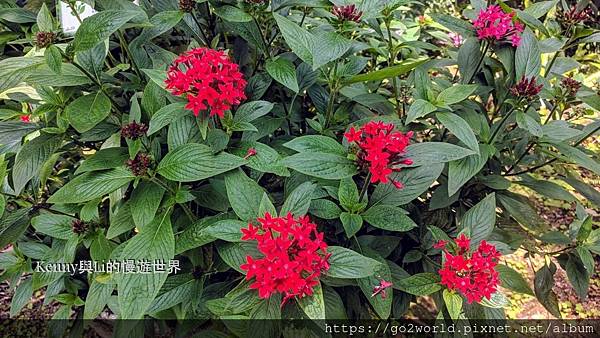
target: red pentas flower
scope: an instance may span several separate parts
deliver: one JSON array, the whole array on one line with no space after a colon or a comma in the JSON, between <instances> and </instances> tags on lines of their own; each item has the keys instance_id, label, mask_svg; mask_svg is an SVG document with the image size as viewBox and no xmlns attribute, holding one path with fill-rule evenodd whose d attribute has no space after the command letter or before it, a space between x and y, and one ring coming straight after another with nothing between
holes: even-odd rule
<instances>
[{"instance_id":1,"label":"red pentas flower","mask_svg":"<svg viewBox=\"0 0 600 338\"><path fill-rule=\"evenodd\" d=\"M364 170L368 170L371 175L371 183L375 183L379 182L386 183L390 182L389 175L396 171L400 171L399 164L412 164L412 160L403 158L406 149L413 134L412 131L405 134L398 131L393 131L395 125L372 121L363 126L357 131L353 126L344 135L348 142L355 143L359 149L357 154L359 167ZM402 183L395 181L391 182L398 188L402 188Z\"/></svg>"},{"instance_id":2,"label":"red pentas flower","mask_svg":"<svg viewBox=\"0 0 600 338\"><path fill-rule=\"evenodd\" d=\"M439 241L435 247L444 249L445 259L443 267L439 271L441 278L441 284L446 286L450 290L457 290L466 297L468 303L479 302L483 297L490 299L491 295L497 290L499 282L498 273L495 268L499 260L500 254L493 245L488 244L484 239L475 250L471 250L470 245L470 239L462 234L453 242L457 248L453 254L448 251L446 241Z\"/></svg>"},{"instance_id":3,"label":"red pentas flower","mask_svg":"<svg viewBox=\"0 0 600 338\"><path fill-rule=\"evenodd\" d=\"M323 239L323 233L316 230L316 224L312 223L307 215L295 218L289 213L284 217L272 217L269 213L265 213L264 217L257 219L258 226L250 222L247 228L241 230L243 234L242 241L254 240L258 241L258 250L265 256L261 258L246 256L247 263L240 266L241 269L247 271L246 280L255 279L250 288L257 289L260 298L268 298L275 293L283 293L282 307L290 298L300 298L312 295L314 287L318 284L320 275L329 269L328 260L331 254L327 254L327 245Z\"/></svg>"},{"instance_id":4,"label":"red pentas flower","mask_svg":"<svg viewBox=\"0 0 600 338\"><path fill-rule=\"evenodd\" d=\"M505 13L498 5L488 6L485 10L481 10L477 18L473 23L479 40L498 41L510 41L514 47L520 45L521 34L525 27L519 22L513 20L515 12Z\"/></svg>"},{"instance_id":5,"label":"red pentas flower","mask_svg":"<svg viewBox=\"0 0 600 338\"><path fill-rule=\"evenodd\" d=\"M537 84L535 77L532 77L528 79L523 75L521 78L514 86L510 88L510 91L514 96L528 100L532 99L540 93L543 87L543 84Z\"/></svg>"},{"instance_id":6,"label":"red pentas flower","mask_svg":"<svg viewBox=\"0 0 600 338\"><path fill-rule=\"evenodd\" d=\"M200 111L209 111L211 116L215 115L223 117L225 111L238 104L245 98L244 90L247 83L239 69L238 65L230 61L229 57L223 52L202 47L193 49L179 56L169 68L166 81L166 88L176 95L185 95L188 101L186 109L192 110L195 116L199 115Z\"/></svg>"}]
</instances>

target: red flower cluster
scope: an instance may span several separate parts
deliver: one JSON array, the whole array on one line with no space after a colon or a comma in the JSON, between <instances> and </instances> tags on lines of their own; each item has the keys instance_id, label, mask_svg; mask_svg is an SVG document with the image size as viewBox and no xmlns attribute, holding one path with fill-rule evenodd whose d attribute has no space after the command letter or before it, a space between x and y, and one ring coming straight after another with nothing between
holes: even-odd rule
<instances>
[{"instance_id":1,"label":"red flower cluster","mask_svg":"<svg viewBox=\"0 0 600 338\"><path fill-rule=\"evenodd\" d=\"M571 77L566 77L561 80L561 85L564 89L567 95L571 97L574 97L582 86L581 82L575 80Z\"/></svg>"},{"instance_id":2,"label":"red flower cluster","mask_svg":"<svg viewBox=\"0 0 600 338\"><path fill-rule=\"evenodd\" d=\"M395 125L372 121L363 126L357 131L353 126L344 135L348 142L354 142L358 145L359 149L357 154L359 165L363 170L367 169L371 175L371 183L375 183L380 182L385 183L389 182L389 176L392 172L401 170L395 165L404 164L411 165L413 160L402 158L413 132L411 131L405 134L401 132L393 131ZM398 189L402 188L402 183L395 181L391 181Z\"/></svg>"},{"instance_id":3,"label":"red flower cluster","mask_svg":"<svg viewBox=\"0 0 600 338\"><path fill-rule=\"evenodd\" d=\"M530 100L539 94L543 88L543 84L538 85L534 76L528 79L523 76L522 77L514 86L510 88L510 92L515 96L519 98L524 98Z\"/></svg>"},{"instance_id":4,"label":"red flower cluster","mask_svg":"<svg viewBox=\"0 0 600 338\"><path fill-rule=\"evenodd\" d=\"M20 121L26 123L30 123L31 121L31 115L29 114L25 115L21 115L20 117Z\"/></svg>"},{"instance_id":5,"label":"red flower cluster","mask_svg":"<svg viewBox=\"0 0 600 338\"><path fill-rule=\"evenodd\" d=\"M458 248L455 256L446 249L447 241L439 241L434 247L444 249L445 257L445 262L443 268L438 271L441 277L441 283L451 290L457 290L465 296L469 304L473 302L479 302L484 297L490 299L491 295L496 292L499 282L498 272L495 269L499 259L500 254L493 245L488 244L485 240L481 242L477 249L472 252L470 248L470 240L462 233L454 242Z\"/></svg>"},{"instance_id":6,"label":"red flower cluster","mask_svg":"<svg viewBox=\"0 0 600 338\"><path fill-rule=\"evenodd\" d=\"M591 13L591 8L578 9L577 5L573 5L569 10L563 11L562 10L557 13L558 18L560 22L564 27L568 27L576 25L590 19Z\"/></svg>"},{"instance_id":7,"label":"red flower cluster","mask_svg":"<svg viewBox=\"0 0 600 338\"><path fill-rule=\"evenodd\" d=\"M477 18L473 23L477 33L477 35L480 40L503 41L510 41L516 48L520 43L521 37L520 35L524 29L524 27L519 21L513 21L514 12L506 14L498 5L493 5L484 10L481 10Z\"/></svg>"},{"instance_id":8,"label":"red flower cluster","mask_svg":"<svg viewBox=\"0 0 600 338\"><path fill-rule=\"evenodd\" d=\"M243 241L254 240L258 241L258 249L265 257L256 259L250 256L246 257L247 263L240 266L241 269L247 271L246 281L254 277L256 281L249 287L258 290L260 298L268 298L275 293L280 293L284 295L281 306L293 297L300 298L313 295L313 287L317 285L321 273L329 269L328 260L331 254L327 254L327 245L323 240L323 233L317 231L315 224L311 222L308 216L294 218L290 213L285 217L278 217L274 218L267 212L264 217L257 219L259 226L255 227L252 223L248 223L248 228L242 229Z\"/></svg>"},{"instance_id":9,"label":"red flower cluster","mask_svg":"<svg viewBox=\"0 0 600 338\"><path fill-rule=\"evenodd\" d=\"M210 109L210 116L217 115L224 118L224 111L231 109L231 105L238 105L245 97L244 89L247 83L244 79L237 64L233 63L225 53L207 48L195 48L179 56L169 68L167 79L165 80L166 86L174 95L186 95L188 102L185 108L193 111L195 116L199 116L199 112Z\"/></svg>"},{"instance_id":10,"label":"red flower cluster","mask_svg":"<svg viewBox=\"0 0 600 338\"><path fill-rule=\"evenodd\" d=\"M358 10L354 4L350 5L340 6L333 6L332 10L332 14L336 16L339 21L352 21L358 23L360 22L363 14L363 12Z\"/></svg>"}]
</instances>

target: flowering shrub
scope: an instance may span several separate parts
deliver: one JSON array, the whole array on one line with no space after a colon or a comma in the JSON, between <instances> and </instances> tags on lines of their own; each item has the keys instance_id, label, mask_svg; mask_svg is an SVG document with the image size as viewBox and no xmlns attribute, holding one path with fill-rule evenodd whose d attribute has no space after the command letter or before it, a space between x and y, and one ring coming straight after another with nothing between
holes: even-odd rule
<instances>
[{"instance_id":1,"label":"flowering shrub","mask_svg":"<svg viewBox=\"0 0 600 338\"><path fill-rule=\"evenodd\" d=\"M0 0L0 248L0 268L13 293L10 315L17 318L31 296L41 291L56 310L53 318L198 319L198 325L181 325L181 334L216 328L238 336L280 336L288 319L404 319L418 297L430 297L439 319L504 317L513 293L532 295L554 317L562 316L553 287L560 266L582 301L587 295L600 246L597 212L600 196L593 184L600 173L597 139L600 128L597 47L600 41L597 7L542 1L511 8L511 2L466 2L445 12L406 1L224 1L94 0L96 15L77 11L84 3L64 2L77 15L74 35L61 27L57 9L35 1L23 8ZM531 203L542 199L569 211L568 227L552 224ZM523 274L507 263L513 254L530 257L530 274ZM38 268L56 262L87 267L74 274ZM278 322L231 326L230 319L284 319Z\"/></svg>"}]
</instances>

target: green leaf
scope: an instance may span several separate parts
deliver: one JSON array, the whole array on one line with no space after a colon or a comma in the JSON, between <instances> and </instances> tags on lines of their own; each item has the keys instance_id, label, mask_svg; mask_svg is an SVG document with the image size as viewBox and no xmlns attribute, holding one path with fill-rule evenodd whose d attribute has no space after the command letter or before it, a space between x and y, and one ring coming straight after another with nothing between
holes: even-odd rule
<instances>
[{"instance_id":1,"label":"green leaf","mask_svg":"<svg viewBox=\"0 0 600 338\"><path fill-rule=\"evenodd\" d=\"M407 204L415 199L426 191L438 178L444 169L444 164L439 163L435 163L413 168L403 168L400 172L391 174L391 179L398 181L405 186L401 189L397 189L392 183L384 184L378 184L371 197L371 204L382 204L394 206L398 206Z\"/></svg>"},{"instance_id":2,"label":"green leaf","mask_svg":"<svg viewBox=\"0 0 600 338\"><path fill-rule=\"evenodd\" d=\"M364 251L368 257L374 259L380 263L376 269L374 274L368 277L357 279L357 282L364 295L367 299L377 314L381 319L389 319L392 307L394 294L392 288L383 291L386 293L385 298L381 293L377 295L373 296L373 287L379 285L381 280L390 281L392 280L392 274L389 266L382 257L372 250L366 248Z\"/></svg>"},{"instance_id":3,"label":"green leaf","mask_svg":"<svg viewBox=\"0 0 600 338\"><path fill-rule=\"evenodd\" d=\"M340 184L338 191L338 196L341 206L348 211L353 212L358 212L363 211L367 204L367 201L359 202L359 194L358 189L354 181L351 177L341 179Z\"/></svg>"},{"instance_id":4,"label":"green leaf","mask_svg":"<svg viewBox=\"0 0 600 338\"><path fill-rule=\"evenodd\" d=\"M339 218L342 211L337 205L336 203L329 200L323 199L312 200L309 213L320 218L331 220L329 219L335 219Z\"/></svg>"},{"instance_id":5,"label":"green leaf","mask_svg":"<svg viewBox=\"0 0 600 338\"><path fill-rule=\"evenodd\" d=\"M521 293L528 294L533 296L534 292L533 291L526 280L520 273L508 266L503 264L496 265L496 271L498 272L502 287Z\"/></svg>"},{"instance_id":6,"label":"green leaf","mask_svg":"<svg viewBox=\"0 0 600 338\"><path fill-rule=\"evenodd\" d=\"M65 109L65 116L73 127L80 133L86 132L94 127L109 116L111 108L111 103L109 98L101 92L97 92L79 97L69 104Z\"/></svg>"},{"instance_id":7,"label":"green leaf","mask_svg":"<svg viewBox=\"0 0 600 338\"><path fill-rule=\"evenodd\" d=\"M328 63L336 60L345 54L349 50L352 45L352 42L343 36L333 31L318 30L314 37L314 41L312 53L313 57L312 64L313 70L317 70L322 66Z\"/></svg>"},{"instance_id":8,"label":"green leaf","mask_svg":"<svg viewBox=\"0 0 600 338\"><path fill-rule=\"evenodd\" d=\"M524 76L527 78L537 77L540 73L541 65L541 53L539 49L538 42L533 32L527 27L521 36L521 41L515 52L515 63L516 79L520 79Z\"/></svg>"},{"instance_id":9,"label":"green leaf","mask_svg":"<svg viewBox=\"0 0 600 338\"><path fill-rule=\"evenodd\" d=\"M433 13L430 15L434 21L439 24L451 31L458 33L465 37L473 36L475 31L472 25L468 21L446 14L441 14Z\"/></svg>"},{"instance_id":10,"label":"green leaf","mask_svg":"<svg viewBox=\"0 0 600 338\"><path fill-rule=\"evenodd\" d=\"M325 304L322 287L320 283L314 286L312 296L306 296L298 299L298 304L300 307L308 317L313 320L322 320L326 319L325 310Z\"/></svg>"},{"instance_id":11,"label":"green leaf","mask_svg":"<svg viewBox=\"0 0 600 338\"><path fill-rule=\"evenodd\" d=\"M190 111L184 108L185 104L183 103L172 103L158 110L152 117L150 121L148 130L147 135L151 135L155 133L172 122L179 119L184 116L190 114Z\"/></svg>"},{"instance_id":12,"label":"green leaf","mask_svg":"<svg viewBox=\"0 0 600 338\"><path fill-rule=\"evenodd\" d=\"M5 248L7 244L16 242L26 230L29 224L29 216L30 208L22 208L10 213L6 212L3 218L0 219L0 246Z\"/></svg>"},{"instance_id":13,"label":"green leaf","mask_svg":"<svg viewBox=\"0 0 600 338\"><path fill-rule=\"evenodd\" d=\"M284 216L290 213L296 217L306 215L310 207L313 194L314 190L316 189L317 185L311 182L304 182L291 192L285 201L281 209L280 214Z\"/></svg>"},{"instance_id":14,"label":"green leaf","mask_svg":"<svg viewBox=\"0 0 600 338\"><path fill-rule=\"evenodd\" d=\"M507 195L503 193L497 196L499 201L504 207L506 212L519 223L531 231L542 232L544 222L538 215L533 207L523 200L517 198L519 195Z\"/></svg>"},{"instance_id":15,"label":"green leaf","mask_svg":"<svg viewBox=\"0 0 600 338\"><path fill-rule=\"evenodd\" d=\"M357 171L356 166L353 162L344 157L332 154L317 152L311 152L309 153L299 153L283 159L283 164L289 168L310 176L326 179L341 179L355 175Z\"/></svg>"},{"instance_id":16,"label":"green leaf","mask_svg":"<svg viewBox=\"0 0 600 338\"><path fill-rule=\"evenodd\" d=\"M59 48L54 45L50 45L45 49L44 53L44 57L49 68L53 71L58 74L62 74L62 56Z\"/></svg>"},{"instance_id":17,"label":"green leaf","mask_svg":"<svg viewBox=\"0 0 600 338\"><path fill-rule=\"evenodd\" d=\"M412 166L416 166L429 165L437 163L443 163L457 160L476 153L475 151L457 146L452 144L441 142L426 142L422 143L410 144L406 149L405 157L411 159L413 162Z\"/></svg>"},{"instance_id":18,"label":"green leaf","mask_svg":"<svg viewBox=\"0 0 600 338\"><path fill-rule=\"evenodd\" d=\"M571 193L561 186L553 182L546 180L538 180L534 179L529 176L523 176L525 180L521 181L517 181L518 184L529 188L541 194L546 197L554 199L563 200L569 202L575 202L576 199Z\"/></svg>"},{"instance_id":19,"label":"green leaf","mask_svg":"<svg viewBox=\"0 0 600 338\"><path fill-rule=\"evenodd\" d=\"M362 214L362 218L371 225L381 229L392 231L405 232L417 227L413 220L408 217L403 209L397 207L384 205L375 205Z\"/></svg>"},{"instance_id":20,"label":"green leaf","mask_svg":"<svg viewBox=\"0 0 600 338\"><path fill-rule=\"evenodd\" d=\"M222 243L217 246L218 253L221 258L228 266L241 273L246 275L246 271L243 270L239 267L247 262L246 256L250 256L256 259L262 257L262 254L258 250L255 243L247 242L237 242L235 243Z\"/></svg>"},{"instance_id":21,"label":"green leaf","mask_svg":"<svg viewBox=\"0 0 600 338\"><path fill-rule=\"evenodd\" d=\"M234 122L243 123L247 122L251 122L269 113L273 109L274 105L273 103L265 101L251 101L253 102L248 102L240 106L236 111L234 118Z\"/></svg>"},{"instance_id":22,"label":"green leaf","mask_svg":"<svg viewBox=\"0 0 600 338\"><path fill-rule=\"evenodd\" d=\"M129 157L128 153L126 148L118 147L102 149L93 154L91 157L82 162L75 172L75 174L81 174L86 172L103 170L116 168L122 166Z\"/></svg>"},{"instance_id":23,"label":"green leaf","mask_svg":"<svg viewBox=\"0 0 600 338\"><path fill-rule=\"evenodd\" d=\"M231 150L232 154L242 157L246 156L248 150L252 148L256 150L256 154L247 159L247 166L258 171L273 173L279 176L290 176L289 170L282 164L282 158L278 152L272 148L262 143L256 142L241 142L237 148Z\"/></svg>"},{"instance_id":24,"label":"green leaf","mask_svg":"<svg viewBox=\"0 0 600 338\"><path fill-rule=\"evenodd\" d=\"M571 146L567 144L559 142L553 142L552 145L558 149L561 153L570 159L574 161L579 165L594 172L595 174L600 175L600 164L590 157L585 153L577 148Z\"/></svg>"},{"instance_id":25,"label":"green leaf","mask_svg":"<svg viewBox=\"0 0 600 338\"><path fill-rule=\"evenodd\" d=\"M214 155L210 147L201 144L189 143L178 147L173 151L169 152L162 160L158 166L157 172L164 177L170 180L181 182L190 182L197 181L212 177L229 171L239 167L245 163L244 159L224 152Z\"/></svg>"},{"instance_id":26,"label":"green leaf","mask_svg":"<svg viewBox=\"0 0 600 338\"><path fill-rule=\"evenodd\" d=\"M424 117L433 112L438 108L431 103L425 100L421 99L417 99L410 107L406 119L406 124L412 123L419 118Z\"/></svg>"},{"instance_id":27,"label":"green leaf","mask_svg":"<svg viewBox=\"0 0 600 338\"><path fill-rule=\"evenodd\" d=\"M496 220L496 204L495 193L491 193L470 209L464 215L461 220L461 227L466 230L467 234L471 239L471 242L473 246L477 245L482 240L487 238L492 232L494 228Z\"/></svg>"},{"instance_id":28,"label":"green leaf","mask_svg":"<svg viewBox=\"0 0 600 338\"><path fill-rule=\"evenodd\" d=\"M552 141L558 141L560 142L568 140L582 134L582 131L571 127L566 121L552 121L542 126L542 133L544 137L544 140L549 139Z\"/></svg>"},{"instance_id":29,"label":"green leaf","mask_svg":"<svg viewBox=\"0 0 600 338\"><path fill-rule=\"evenodd\" d=\"M296 137L292 140L287 142L283 146L301 153L317 152L340 155L341 156L346 156L347 152L342 145L338 143L335 139L326 136L316 135L308 135L304 136Z\"/></svg>"},{"instance_id":30,"label":"green leaf","mask_svg":"<svg viewBox=\"0 0 600 338\"><path fill-rule=\"evenodd\" d=\"M479 303L479 304L485 307L497 309L501 309L506 308L510 306L510 301L502 292L498 291L497 291L491 295L490 299L484 298L483 297Z\"/></svg>"},{"instance_id":31,"label":"green leaf","mask_svg":"<svg viewBox=\"0 0 600 338\"><path fill-rule=\"evenodd\" d=\"M142 181L133 191L129 203L130 211L134 222L137 227L140 228L151 222L154 218L159 207L165 191L161 186L151 182Z\"/></svg>"},{"instance_id":32,"label":"green leaf","mask_svg":"<svg viewBox=\"0 0 600 338\"><path fill-rule=\"evenodd\" d=\"M205 228L203 232L215 238L229 242L241 242L242 233L241 229L247 227L247 222L236 220L221 220Z\"/></svg>"},{"instance_id":33,"label":"green leaf","mask_svg":"<svg viewBox=\"0 0 600 338\"><path fill-rule=\"evenodd\" d=\"M9 314L11 318L16 316L21 310L31 299L33 295L32 278L28 278L21 281L16 289L14 294L11 300L10 308L10 312Z\"/></svg>"},{"instance_id":34,"label":"green leaf","mask_svg":"<svg viewBox=\"0 0 600 338\"><path fill-rule=\"evenodd\" d=\"M94 279L93 279L91 283L86 297L83 318L91 320L96 319L101 313L107 304L108 300L113 292L114 286L113 284L107 284L101 283Z\"/></svg>"},{"instance_id":35,"label":"green leaf","mask_svg":"<svg viewBox=\"0 0 600 338\"><path fill-rule=\"evenodd\" d=\"M374 274L377 267L381 264L375 260L364 256L352 250L337 246L330 246L327 251L332 254L329 260L330 268L325 275L335 278L350 279L369 277Z\"/></svg>"},{"instance_id":36,"label":"green leaf","mask_svg":"<svg viewBox=\"0 0 600 338\"><path fill-rule=\"evenodd\" d=\"M120 188L126 185L136 178L128 169L121 167L102 172L91 172L85 173L73 179L57 191L48 199L48 203L62 204L69 203L79 203L88 201L99 198Z\"/></svg>"},{"instance_id":37,"label":"green leaf","mask_svg":"<svg viewBox=\"0 0 600 338\"><path fill-rule=\"evenodd\" d=\"M326 314L326 318L329 319L338 320L347 319L347 316L343 301L340 296L332 287L327 286L323 288L325 306Z\"/></svg>"},{"instance_id":38,"label":"green leaf","mask_svg":"<svg viewBox=\"0 0 600 338\"><path fill-rule=\"evenodd\" d=\"M20 151L16 154L12 175L15 193L20 194L23 189L32 178L37 177L45 162L49 160L54 152L59 148L62 143L62 136L58 135L42 134L41 135L24 144Z\"/></svg>"},{"instance_id":39,"label":"green leaf","mask_svg":"<svg viewBox=\"0 0 600 338\"><path fill-rule=\"evenodd\" d=\"M590 274L587 270L582 262L578 256L570 254L566 266L566 273L569 280L574 289L578 296L582 301L586 299L588 294L590 278Z\"/></svg>"},{"instance_id":40,"label":"green leaf","mask_svg":"<svg viewBox=\"0 0 600 338\"><path fill-rule=\"evenodd\" d=\"M557 1L541 1L539 2L531 3L524 11L524 12L537 19L545 15L546 14L556 5Z\"/></svg>"},{"instance_id":41,"label":"green leaf","mask_svg":"<svg viewBox=\"0 0 600 338\"><path fill-rule=\"evenodd\" d=\"M268 60L265 67L269 75L275 80L286 87L293 91L293 92L298 93L299 89L295 66L292 62L282 57L279 57L275 59Z\"/></svg>"},{"instance_id":42,"label":"green leaf","mask_svg":"<svg viewBox=\"0 0 600 338\"><path fill-rule=\"evenodd\" d=\"M54 20L51 13L45 3L42 3L42 5L37 15L37 17L36 21L38 26L38 30L42 32L53 32L54 30Z\"/></svg>"},{"instance_id":43,"label":"green leaf","mask_svg":"<svg viewBox=\"0 0 600 338\"><path fill-rule=\"evenodd\" d=\"M214 13L221 18L226 21L231 22L249 22L253 20L252 16L241 9L240 8L228 5L226 5L214 9Z\"/></svg>"},{"instance_id":44,"label":"green leaf","mask_svg":"<svg viewBox=\"0 0 600 338\"><path fill-rule=\"evenodd\" d=\"M488 160L489 153L481 145L480 154L470 155L458 160L449 162L448 169L448 196L451 196L458 192L460 188L478 173L479 173Z\"/></svg>"},{"instance_id":45,"label":"green leaf","mask_svg":"<svg viewBox=\"0 0 600 338\"><path fill-rule=\"evenodd\" d=\"M31 23L36 22L36 14L27 9L21 8L7 8L0 8L0 18L9 22L18 23Z\"/></svg>"},{"instance_id":46,"label":"green leaf","mask_svg":"<svg viewBox=\"0 0 600 338\"><path fill-rule=\"evenodd\" d=\"M163 285L159 293L147 311L149 313L156 313L173 307L178 304L189 301L194 292L196 286L200 281L196 280L191 274L183 274L179 275L175 275L169 276Z\"/></svg>"},{"instance_id":47,"label":"green leaf","mask_svg":"<svg viewBox=\"0 0 600 338\"><path fill-rule=\"evenodd\" d=\"M391 78L405 74L409 72L418 66L427 61L427 59L420 59L418 60L405 60L394 66L389 67L379 70L364 74L360 74L349 78L350 79L345 80L344 84L347 85L360 82L375 81L379 81Z\"/></svg>"},{"instance_id":48,"label":"green leaf","mask_svg":"<svg viewBox=\"0 0 600 338\"><path fill-rule=\"evenodd\" d=\"M76 236L72 229L72 224L75 218L68 216L48 213L44 213L31 219L31 223L34 229L38 232L55 238L67 240L71 238Z\"/></svg>"},{"instance_id":49,"label":"green leaf","mask_svg":"<svg viewBox=\"0 0 600 338\"><path fill-rule=\"evenodd\" d=\"M468 38L465 42L459 49L457 60L461 76L461 82L464 83L472 79L478 70L478 63L481 58L481 51L479 42L477 38L473 37L472 38Z\"/></svg>"},{"instance_id":50,"label":"green leaf","mask_svg":"<svg viewBox=\"0 0 600 338\"><path fill-rule=\"evenodd\" d=\"M227 190L227 195L230 203L237 216L244 221L248 221L256 219L259 216L264 216L258 214L259 208L265 191L253 180L245 175L243 171L238 170L228 173L225 177L225 183Z\"/></svg>"},{"instance_id":51,"label":"green leaf","mask_svg":"<svg viewBox=\"0 0 600 338\"><path fill-rule=\"evenodd\" d=\"M155 261L160 260L166 263L173 259L175 243L174 238L173 231L170 220L170 212L164 212L151 223L146 226L134 237L128 240L120 256L124 259ZM118 318L125 319L141 319L157 295L166 279L169 272L154 272L148 274L138 273L121 274L118 278L118 297L120 313Z\"/></svg>"},{"instance_id":52,"label":"green leaf","mask_svg":"<svg viewBox=\"0 0 600 338\"><path fill-rule=\"evenodd\" d=\"M552 262L549 268L546 264L535 273L534 284L534 292L539 302L554 316L561 319L561 313L559 308L557 296L552 289L555 283L554 276L556 268Z\"/></svg>"},{"instance_id":53,"label":"green leaf","mask_svg":"<svg viewBox=\"0 0 600 338\"><path fill-rule=\"evenodd\" d=\"M97 13L83 20L82 24L78 29L73 40L72 44L74 52L80 52L92 48L109 37L120 28L128 21L138 15L138 11L110 10L105 10Z\"/></svg>"},{"instance_id":54,"label":"green leaf","mask_svg":"<svg viewBox=\"0 0 600 338\"><path fill-rule=\"evenodd\" d=\"M463 101L473 94L477 88L477 85L472 85L458 84L445 89L436 97L436 102L443 105L449 105L458 103Z\"/></svg>"},{"instance_id":55,"label":"green leaf","mask_svg":"<svg viewBox=\"0 0 600 338\"><path fill-rule=\"evenodd\" d=\"M165 70L157 69L142 69L140 70L150 78L150 80L161 88L166 88L165 80L167 79L167 73Z\"/></svg>"},{"instance_id":56,"label":"green leaf","mask_svg":"<svg viewBox=\"0 0 600 338\"><path fill-rule=\"evenodd\" d=\"M398 289L410 294L418 296L425 296L441 290L443 288L440 284L440 278L438 274L430 273L418 273L407 278L401 279L396 282Z\"/></svg>"},{"instance_id":57,"label":"green leaf","mask_svg":"<svg viewBox=\"0 0 600 338\"><path fill-rule=\"evenodd\" d=\"M534 136L539 137L543 137L543 131L542 127L539 122L532 117L524 113L519 111L517 113L516 120L519 127L527 131Z\"/></svg>"},{"instance_id":58,"label":"green leaf","mask_svg":"<svg viewBox=\"0 0 600 338\"><path fill-rule=\"evenodd\" d=\"M436 116L441 123L453 134L468 147L475 152L479 153L479 147L477 139L473 131L468 123L464 119L457 115L452 113L436 113Z\"/></svg>"},{"instance_id":59,"label":"green leaf","mask_svg":"<svg viewBox=\"0 0 600 338\"><path fill-rule=\"evenodd\" d=\"M313 52L315 43L315 37L310 32L284 17L276 13L272 13L281 31L282 36L293 52L305 62L311 65L313 64Z\"/></svg>"},{"instance_id":60,"label":"green leaf","mask_svg":"<svg viewBox=\"0 0 600 338\"><path fill-rule=\"evenodd\" d=\"M450 291L446 288L443 292L443 298L447 309L450 316L450 319L455 320L459 319L462 311L463 299L460 295L455 292Z\"/></svg>"},{"instance_id":61,"label":"green leaf","mask_svg":"<svg viewBox=\"0 0 600 338\"><path fill-rule=\"evenodd\" d=\"M341 221L347 237L350 238L356 235L357 232L361 229L363 222L362 216L356 214L352 214L347 212L342 212L339 216Z\"/></svg>"}]
</instances>

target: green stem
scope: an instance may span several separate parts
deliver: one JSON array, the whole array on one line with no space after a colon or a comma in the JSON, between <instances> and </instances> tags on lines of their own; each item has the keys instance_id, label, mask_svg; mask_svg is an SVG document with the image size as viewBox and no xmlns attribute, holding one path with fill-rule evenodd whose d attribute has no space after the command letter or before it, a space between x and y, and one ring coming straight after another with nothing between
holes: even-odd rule
<instances>
[{"instance_id":1,"label":"green stem","mask_svg":"<svg viewBox=\"0 0 600 338\"><path fill-rule=\"evenodd\" d=\"M489 43L485 42L484 43L484 47L481 56L473 73L467 82L467 84L470 84L473 80L479 71L480 68L483 62L487 52L489 48Z\"/></svg>"},{"instance_id":2,"label":"green stem","mask_svg":"<svg viewBox=\"0 0 600 338\"><path fill-rule=\"evenodd\" d=\"M550 120L554 114L560 103L560 102L557 101L554 106L549 113L546 119L543 124L544 125L546 125Z\"/></svg>"},{"instance_id":3,"label":"green stem","mask_svg":"<svg viewBox=\"0 0 600 338\"><path fill-rule=\"evenodd\" d=\"M559 51L555 52L548 66L545 70L544 77L548 77L553 66L556 61L556 60L558 56L559 52L557 52Z\"/></svg>"},{"instance_id":4,"label":"green stem","mask_svg":"<svg viewBox=\"0 0 600 338\"><path fill-rule=\"evenodd\" d=\"M100 91L108 97L111 102L112 107L114 111L120 115L124 114L114 100L111 95L108 94L104 88L100 80L90 73L73 59L66 54L59 48L59 50L63 58L65 58L70 63L78 69L96 85L99 87Z\"/></svg>"},{"instance_id":5,"label":"green stem","mask_svg":"<svg viewBox=\"0 0 600 338\"><path fill-rule=\"evenodd\" d=\"M388 36L388 43L389 55L388 66L393 67L395 63L396 56L394 50L392 35L391 28L391 21L388 17L384 21L386 28ZM402 118L402 114L400 110L400 103L398 85L396 76L392 77L392 82L394 97L396 103L396 107L397 113L399 118Z\"/></svg>"},{"instance_id":6,"label":"green stem","mask_svg":"<svg viewBox=\"0 0 600 338\"><path fill-rule=\"evenodd\" d=\"M545 166L553 163L558 160L558 158L554 158L554 159L549 160L544 163L525 170L515 173L502 175L505 176L515 176L528 173L531 173ZM572 146L576 147L582 143L588 138L593 135L597 132L600 131L600 126L598 126L598 127L591 131Z\"/></svg>"},{"instance_id":7,"label":"green stem","mask_svg":"<svg viewBox=\"0 0 600 338\"><path fill-rule=\"evenodd\" d=\"M131 63L131 65L134 71L140 79L144 79L141 72L137 65L129 48L127 40L125 38L122 30L118 30L118 37L120 42L121 48L122 48L129 59Z\"/></svg>"},{"instance_id":8,"label":"green stem","mask_svg":"<svg viewBox=\"0 0 600 338\"><path fill-rule=\"evenodd\" d=\"M371 175L370 171L365 179L365 181L363 184L359 197L359 204L363 202L362 201L365 196L369 186L372 174Z\"/></svg>"},{"instance_id":9,"label":"green stem","mask_svg":"<svg viewBox=\"0 0 600 338\"><path fill-rule=\"evenodd\" d=\"M494 142L500 130L504 128L504 125L508 119L513 113L515 111L515 107L512 107L503 118L498 126L494 131L491 136L490 140L488 143L488 144L493 145Z\"/></svg>"},{"instance_id":10,"label":"green stem","mask_svg":"<svg viewBox=\"0 0 600 338\"><path fill-rule=\"evenodd\" d=\"M159 179L154 176L153 177L149 177L149 180L154 183L158 185L167 191L174 196L176 195L176 192L170 187ZM196 221L197 219L196 217L187 205L180 203L179 204L182 208L188 217L191 221Z\"/></svg>"},{"instance_id":11,"label":"green stem","mask_svg":"<svg viewBox=\"0 0 600 338\"><path fill-rule=\"evenodd\" d=\"M193 20L197 26L202 36L201 38L203 41L204 46L209 47L209 44L210 42L196 16L194 12L192 12L191 15L193 19Z\"/></svg>"}]
</instances>

